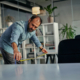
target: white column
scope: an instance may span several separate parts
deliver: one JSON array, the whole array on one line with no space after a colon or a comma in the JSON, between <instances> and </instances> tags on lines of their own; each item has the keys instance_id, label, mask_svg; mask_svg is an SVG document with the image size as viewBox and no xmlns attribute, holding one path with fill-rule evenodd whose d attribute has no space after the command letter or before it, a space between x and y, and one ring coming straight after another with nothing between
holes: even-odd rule
<instances>
[{"instance_id":1,"label":"white column","mask_svg":"<svg viewBox=\"0 0 80 80\"><path fill-rule=\"evenodd\" d=\"M2 24L1 17L1 3L0 5L0 28L2 28Z\"/></svg>"},{"instance_id":2,"label":"white column","mask_svg":"<svg viewBox=\"0 0 80 80\"><path fill-rule=\"evenodd\" d=\"M54 32L54 36L55 48L56 53L58 53L58 51L59 39L58 27L58 23L54 23L53 27L54 25L54 30L53 28Z\"/></svg>"},{"instance_id":3,"label":"white column","mask_svg":"<svg viewBox=\"0 0 80 80\"><path fill-rule=\"evenodd\" d=\"M37 64L36 53L36 47L34 43L34 52L35 64Z\"/></svg>"},{"instance_id":4,"label":"white column","mask_svg":"<svg viewBox=\"0 0 80 80\"><path fill-rule=\"evenodd\" d=\"M27 51L25 49L25 42L24 40L22 44L23 52L23 59L26 59L27 57ZM27 64L27 61L24 61L24 64Z\"/></svg>"}]
</instances>

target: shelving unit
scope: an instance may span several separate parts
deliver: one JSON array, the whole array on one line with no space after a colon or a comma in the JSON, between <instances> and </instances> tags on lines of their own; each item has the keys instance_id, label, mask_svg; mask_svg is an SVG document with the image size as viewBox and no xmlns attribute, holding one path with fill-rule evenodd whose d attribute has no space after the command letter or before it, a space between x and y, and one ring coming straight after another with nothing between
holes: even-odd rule
<instances>
[{"instance_id":1,"label":"shelving unit","mask_svg":"<svg viewBox=\"0 0 80 80\"><path fill-rule=\"evenodd\" d=\"M36 34L39 40L45 49L47 49L49 55L50 54L57 54L58 52L58 48L59 38L58 27L58 23L44 23L46 24L41 24L38 28L36 32ZM27 41L24 41L22 45L24 46L22 46L23 50L23 59L24 59L28 58L27 54L30 55L28 54L33 53L33 55L35 59L34 60L34 64L40 64L40 60L43 59L46 61L46 55L42 57L37 58L35 58L39 55L43 53L39 50L40 49L36 47L34 43L31 43L34 45L32 47L28 47L29 46L25 47L25 44L29 44L29 40L25 40ZM31 61L26 61L23 63L27 64L31 64ZM30 52L29 49L33 49L33 52ZM27 48L27 51L26 49Z\"/></svg>"}]
</instances>

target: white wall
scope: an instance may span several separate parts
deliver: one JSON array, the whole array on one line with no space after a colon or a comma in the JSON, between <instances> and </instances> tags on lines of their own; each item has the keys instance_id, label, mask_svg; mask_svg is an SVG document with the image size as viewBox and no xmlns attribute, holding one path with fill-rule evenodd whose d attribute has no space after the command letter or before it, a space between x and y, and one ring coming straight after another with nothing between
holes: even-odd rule
<instances>
[{"instance_id":1,"label":"white wall","mask_svg":"<svg viewBox=\"0 0 80 80\"><path fill-rule=\"evenodd\" d=\"M55 14L58 14L59 12L59 16L56 17L55 20L57 22L60 24L64 24L68 23L70 25L72 22L72 18L71 5L71 0L66 0L68 1L63 1L55 3L54 2L54 6L55 6L59 7L55 10Z\"/></svg>"},{"instance_id":2,"label":"white wall","mask_svg":"<svg viewBox=\"0 0 80 80\"><path fill-rule=\"evenodd\" d=\"M78 27L74 29L76 29L76 35L80 35L80 0L72 0L73 10L73 19L72 23L73 27L75 26Z\"/></svg>"},{"instance_id":3,"label":"white wall","mask_svg":"<svg viewBox=\"0 0 80 80\"><path fill-rule=\"evenodd\" d=\"M55 9L54 13L55 11L55 15L59 14L60 15L55 18L55 22L57 22L61 24L67 24L65 23L71 24L72 20L71 6L71 0L67 0L69 1L63 1L54 3L54 6L57 6L59 8ZM41 16L41 17L43 21L43 23L44 23L48 22L47 17L48 19L48 12L45 16ZM50 4L52 4L52 2L50 1L48 1L44 4L42 5L45 7Z\"/></svg>"},{"instance_id":4,"label":"white wall","mask_svg":"<svg viewBox=\"0 0 80 80\"><path fill-rule=\"evenodd\" d=\"M74 28L74 26L78 27L76 29L76 33L77 35L80 34L80 0L66 0L68 1L63 1L54 3L54 7L55 6L59 7L54 11L55 13L55 15L59 13L59 16L55 17L55 22L58 22L59 24L59 28L62 27L63 23L65 25L67 22L70 27L71 24ZM43 22L44 23L49 22L47 21L48 13L46 16L42 16ZM51 3L49 1L46 5L45 3L44 6L46 6ZM60 40L62 40L62 37L60 37Z\"/></svg>"},{"instance_id":5,"label":"white wall","mask_svg":"<svg viewBox=\"0 0 80 80\"><path fill-rule=\"evenodd\" d=\"M76 35L80 35L80 21L73 21L72 23L73 27L77 26L76 27L78 28L74 28L76 30Z\"/></svg>"}]
</instances>

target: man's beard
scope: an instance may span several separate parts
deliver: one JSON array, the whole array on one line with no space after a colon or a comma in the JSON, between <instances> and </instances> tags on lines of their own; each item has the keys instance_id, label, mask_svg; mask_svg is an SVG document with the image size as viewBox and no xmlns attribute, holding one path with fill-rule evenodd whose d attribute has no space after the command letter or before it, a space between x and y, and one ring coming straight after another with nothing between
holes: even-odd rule
<instances>
[{"instance_id":1,"label":"man's beard","mask_svg":"<svg viewBox=\"0 0 80 80\"><path fill-rule=\"evenodd\" d=\"M29 22L27 26L27 30L28 32L32 32L35 31L31 28L29 28Z\"/></svg>"}]
</instances>

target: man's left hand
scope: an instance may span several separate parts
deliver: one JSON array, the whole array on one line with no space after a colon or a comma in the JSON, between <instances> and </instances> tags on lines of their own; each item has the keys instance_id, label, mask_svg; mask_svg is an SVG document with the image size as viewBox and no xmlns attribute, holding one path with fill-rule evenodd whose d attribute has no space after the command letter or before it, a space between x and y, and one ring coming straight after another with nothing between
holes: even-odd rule
<instances>
[{"instance_id":1,"label":"man's left hand","mask_svg":"<svg viewBox=\"0 0 80 80\"><path fill-rule=\"evenodd\" d=\"M46 49L44 48L43 47L42 52L47 54L48 53Z\"/></svg>"}]
</instances>

